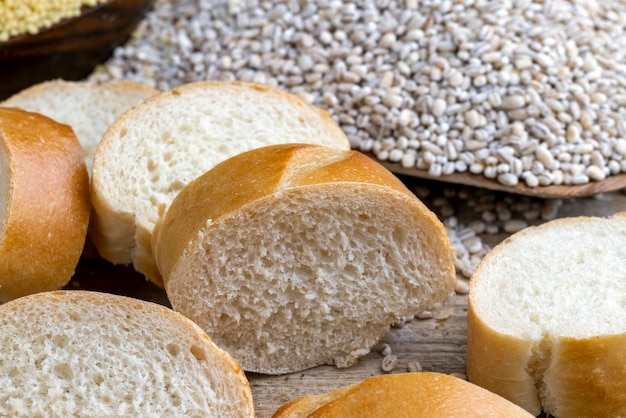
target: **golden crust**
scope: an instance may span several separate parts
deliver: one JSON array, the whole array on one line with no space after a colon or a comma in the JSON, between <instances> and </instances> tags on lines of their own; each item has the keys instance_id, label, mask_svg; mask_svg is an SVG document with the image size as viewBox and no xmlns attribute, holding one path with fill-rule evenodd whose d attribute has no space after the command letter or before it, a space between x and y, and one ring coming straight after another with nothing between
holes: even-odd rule
<instances>
[{"instance_id":1,"label":"golden crust","mask_svg":"<svg viewBox=\"0 0 626 418\"><path fill-rule=\"evenodd\" d=\"M90 210L89 195L89 182L82 148L71 128L41 115L16 109L0 108L0 139L8 172L3 175L10 184L6 202L6 216L4 220L4 233L0 241L0 300L5 301L39 291L58 289L69 281L80 258L86 236Z\"/></svg>"},{"instance_id":2,"label":"golden crust","mask_svg":"<svg viewBox=\"0 0 626 418\"><path fill-rule=\"evenodd\" d=\"M480 387L453 376L438 373L420 372L383 375L368 378L358 383L342 387L336 390L318 395L305 397L290 401L276 411L272 418L301 418L310 417L326 418L339 417L344 418L368 416L389 417L433 417L446 418L459 417L470 418L489 417L528 418L533 416L507 400Z\"/></svg>"}]
</instances>

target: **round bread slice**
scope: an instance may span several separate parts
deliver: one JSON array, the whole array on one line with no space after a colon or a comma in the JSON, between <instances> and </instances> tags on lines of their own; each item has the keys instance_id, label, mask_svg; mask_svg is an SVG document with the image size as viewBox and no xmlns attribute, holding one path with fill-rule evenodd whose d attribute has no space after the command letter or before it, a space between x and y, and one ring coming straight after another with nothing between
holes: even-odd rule
<instances>
[{"instance_id":1,"label":"round bread slice","mask_svg":"<svg viewBox=\"0 0 626 418\"><path fill-rule=\"evenodd\" d=\"M90 291L60 290L27 296L0 306L0 416L15 417L61 417L80 416L103 417L255 417L249 383L237 362L226 352L218 348L200 328L187 318L161 305L126 297Z\"/></svg>"},{"instance_id":2,"label":"round bread slice","mask_svg":"<svg viewBox=\"0 0 626 418\"><path fill-rule=\"evenodd\" d=\"M40 113L73 128L83 148L88 172L91 173L92 162L97 147L102 137L111 124L128 109L140 102L160 92L156 89L138 82L127 80L97 84L89 81L67 81L59 79L37 84L21 91L10 97L0 104L5 107L18 107L28 111Z\"/></svg>"},{"instance_id":3,"label":"round bread slice","mask_svg":"<svg viewBox=\"0 0 626 418\"><path fill-rule=\"evenodd\" d=\"M286 144L259 148L236 156L218 165L183 189L167 211L155 232L154 251L172 306L195 321L221 346L237 358L245 370L270 374L289 373L322 364L349 367L386 334L392 324L405 317L442 302L451 294L455 282L454 255L444 227L434 214L392 174L378 163L360 153L304 144Z\"/></svg>"},{"instance_id":4,"label":"round bread slice","mask_svg":"<svg viewBox=\"0 0 626 418\"><path fill-rule=\"evenodd\" d=\"M89 191L89 181L81 146L71 128L39 114L11 108L0 108L0 203L0 297L0 302L41 291L58 289L68 283L79 261L86 238L90 210Z\"/></svg>"},{"instance_id":5,"label":"round bread slice","mask_svg":"<svg viewBox=\"0 0 626 418\"><path fill-rule=\"evenodd\" d=\"M288 402L276 411L272 418L355 418L368 417L425 418L530 418L534 416L520 407L497 395L469 382L446 374L427 372L415 372L374 376L357 383L341 387L333 391L317 395L307 396Z\"/></svg>"},{"instance_id":6,"label":"round bread slice","mask_svg":"<svg viewBox=\"0 0 626 418\"><path fill-rule=\"evenodd\" d=\"M555 220L517 233L494 248L479 265L470 282L468 324L467 373L471 381L503 396L537 415L543 410L554 417L626 417L626 216L615 216L610 218L578 217Z\"/></svg>"},{"instance_id":7,"label":"round bread slice","mask_svg":"<svg viewBox=\"0 0 626 418\"><path fill-rule=\"evenodd\" d=\"M349 150L349 143L345 135L326 112L308 105L296 96L271 87L239 82L208 81L191 83L163 93L138 105L118 119L105 134L94 159L92 190L92 200L95 211L90 235L101 256L116 264L133 264L134 268L161 286L162 281L153 259L150 244L154 226L163 210L168 206L181 188L222 161L239 153L258 147L289 142L301 142L324 145Z\"/></svg>"}]
</instances>

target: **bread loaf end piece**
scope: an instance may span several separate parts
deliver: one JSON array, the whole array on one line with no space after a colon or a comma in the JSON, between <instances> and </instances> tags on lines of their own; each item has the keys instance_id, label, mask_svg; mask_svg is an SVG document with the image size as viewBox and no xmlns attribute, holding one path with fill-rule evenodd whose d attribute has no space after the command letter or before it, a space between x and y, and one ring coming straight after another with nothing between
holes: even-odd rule
<instances>
[{"instance_id":1,"label":"bread loaf end piece","mask_svg":"<svg viewBox=\"0 0 626 418\"><path fill-rule=\"evenodd\" d=\"M82 149L71 128L39 114L11 108L0 108L0 193L2 205L0 209L0 302L41 291L58 289L68 283L80 259L87 232L90 211L89 192L89 182Z\"/></svg>"},{"instance_id":2,"label":"bread loaf end piece","mask_svg":"<svg viewBox=\"0 0 626 418\"><path fill-rule=\"evenodd\" d=\"M376 162L360 153L304 144L288 144L259 148L236 156L220 164L185 187L173 202L157 228L153 248L173 307L196 321L218 344L235 356L246 370L272 374L292 372L323 364L348 367L368 351L399 319L444 301L451 294L455 282L454 255L443 224L396 177Z\"/></svg>"},{"instance_id":3,"label":"bread loaf end piece","mask_svg":"<svg viewBox=\"0 0 626 418\"><path fill-rule=\"evenodd\" d=\"M36 416L59 417L79 416L112 417L130 416L139 417L254 417L252 398L248 382L238 363L228 354L217 347L199 327L183 316L161 305L121 296L89 291L66 290L40 293L14 300L0 307L0 404L0 416L31 417Z\"/></svg>"},{"instance_id":4,"label":"bread loaf end piece","mask_svg":"<svg viewBox=\"0 0 626 418\"><path fill-rule=\"evenodd\" d=\"M469 418L532 418L531 414L509 401L476 385L455 377L439 373L422 372L374 376L351 385L341 387L333 391L317 395L308 396L288 402L276 411L272 418L334 418L357 418L365 416L379 417L414 418L454 418L458 417Z\"/></svg>"},{"instance_id":5,"label":"bread loaf end piece","mask_svg":"<svg viewBox=\"0 0 626 418\"><path fill-rule=\"evenodd\" d=\"M475 272L470 282L468 325L467 373L470 380L511 400L536 415L544 411L556 417L626 416L626 272L626 218L622 215L608 218L580 217L561 219L523 230L498 245L484 259Z\"/></svg>"}]
</instances>

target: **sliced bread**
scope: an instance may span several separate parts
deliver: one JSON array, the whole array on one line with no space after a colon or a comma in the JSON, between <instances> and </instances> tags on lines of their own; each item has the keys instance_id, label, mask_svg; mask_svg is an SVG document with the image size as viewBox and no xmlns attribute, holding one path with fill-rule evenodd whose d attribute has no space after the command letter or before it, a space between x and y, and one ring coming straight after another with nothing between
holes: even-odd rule
<instances>
[{"instance_id":1,"label":"sliced bread","mask_svg":"<svg viewBox=\"0 0 626 418\"><path fill-rule=\"evenodd\" d=\"M128 80L98 84L86 81L67 81L59 79L37 84L13 95L0 104L5 107L18 107L28 111L40 113L57 121L71 126L76 134L83 148L88 172L91 173L92 162L97 146L105 132L114 121L127 110L136 104L160 92L144 84Z\"/></svg>"},{"instance_id":2,"label":"sliced bread","mask_svg":"<svg viewBox=\"0 0 626 418\"><path fill-rule=\"evenodd\" d=\"M237 362L227 353L219 348L193 322L164 306L126 297L90 291L66 290L40 293L20 298L0 306L0 417L27 417L255 417L249 383Z\"/></svg>"},{"instance_id":3,"label":"sliced bread","mask_svg":"<svg viewBox=\"0 0 626 418\"><path fill-rule=\"evenodd\" d=\"M434 214L392 174L376 162L360 153L304 144L285 144L254 149L226 160L182 189L156 228L153 249L172 306L199 324L218 344L236 357L245 370L271 374L288 373L323 364L349 367L387 333L391 325L400 319L444 301L452 291L455 282L454 255L444 227Z\"/></svg>"},{"instance_id":4,"label":"sliced bread","mask_svg":"<svg viewBox=\"0 0 626 418\"><path fill-rule=\"evenodd\" d=\"M20 109L0 108L0 303L38 291L58 289L68 283L79 261L86 238L90 210L89 191L89 180L81 147L72 129L40 114L27 112Z\"/></svg>"},{"instance_id":5,"label":"sliced bread","mask_svg":"<svg viewBox=\"0 0 626 418\"><path fill-rule=\"evenodd\" d=\"M418 418L532 418L533 416L518 406L499 396L459 378L444 374L428 372L416 372L374 376L354 384L342 387L326 393L308 396L290 401L277 410L272 418L350 418L373 417Z\"/></svg>"},{"instance_id":6,"label":"sliced bread","mask_svg":"<svg viewBox=\"0 0 626 418\"><path fill-rule=\"evenodd\" d=\"M614 216L609 218L581 217L560 219L521 231L495 247L481 262L470 281L468 320L467 372L470 381L502 395L536 415L543 410L554 417L626 417L626 216Z\"/></svg>"},{"instance_id":7,"label":"sliced bread","mask_svg":"<svg viewBox=\"0 0 626 418\"><path fill-rule=\"evenodd\" d=\"M235 82L206 81L191 83L160 94L135 107L118 119L105 134L94 159L92 188L94 215L90 235L101 256L116 264L130 264L157 284L162 285L160 275L155 265L150 246L153 228L162 212L185 185L220 162L241 152L267 145L290 142L307 142L349 150L349 142L336 123L323 111L308 105L295 96L276 89L254 84Z\"/></svg>"}]
</instances>

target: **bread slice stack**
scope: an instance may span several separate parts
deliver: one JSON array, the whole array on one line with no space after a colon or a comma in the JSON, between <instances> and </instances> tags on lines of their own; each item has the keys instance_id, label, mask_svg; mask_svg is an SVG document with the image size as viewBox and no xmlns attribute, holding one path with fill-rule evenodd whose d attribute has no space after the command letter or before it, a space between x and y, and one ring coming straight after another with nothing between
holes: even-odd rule
<instances>
[{"instance_id":1,"label":"bread slice stack","mask_svg":"<svg viewBox=\"0 0 626 418\"><path fill-rule=\"evenodd\" d=\"M19 109L0 107L0 303L36 292L58 289L68 283L79 261L86 238L90 210L89 191L89 180L81 146L71 128L39 114L27 112Z\"/></svg>"},{"instance_id":2,"label":"bread slice stack","mask_svg":"<svg viewBox=\"0 0 626 418\"><path fill-rule=\"evenodd\" d=\"M285 144L258 148L237 155L219 164L183 188L166 211L155 231L153 248L169 300L174 308L199 324L219 345L237 358L245 370L270 374L288 373L324 364L346 367L353 364L387 333L391 325L403 318L445 301L452 292L455 282L454 255L443 224L396 177L378 163L360 153L307 144Z\"/></svg>"},{"instance_id":3,"label":"bread slice stack","mask_svg":"<svg viewBox=\"0 0 626 418\"><path fill-rule=\"evenodd\" d=\"M60 123L66 124L72 127L83 147L87 169L90 174L94 154L103 135L112 123L127 110L138 103L158 93L158 90L144 84L128 80L97 84L89 81L69 81L58 79L37 84L18 92L1 103L0 106L9 107L18 107L28 111L42 114Z\"/></svg>"},{"instance_id":4,"label":"bread slice stack","mask_svg":"<svg viewBox=\"0 0 626 418\"><path fill-rule=\"evenodd\" d=\"M227 353L220 349L190 320L163 306L131 298L96 292L72 290L37 293L0 305L0 417L68 417L72 416L115 417L255 417L249 384L238 363Z\"/></svg>"},{"instance_id":5,"label":"bread slice stack","mask_svg":"<svg viewBox=\"0 0 626 418\"><path fill-rule=\"evenodd\" d=\"M495 247L483 260L470 281L468 323L467 373L470 381L501 395L536 415L543 411L555 417L626 417L626 216L620 214L609 218L579 217L560 219L521 231Z\"/></svg>"},{"instance_id":6,"label":"bread slice stack","mask_svg":"<svg viewBox=\"0 0 626 418\"><path fill-rule=\"evenodd\" d=\"M423 372L382 375L370 377L351 385L344 386L330 392L298 398L285 404L274 413L273 418L305 418L309 417L344 418L377 417L412 418L533 418L531 414L509 401L478 386L456 377L439 373Z\"/></svg>"},{"instance_id":7,"label":"bread slice stack","mask_svg":"<svg viewBox=\"0 0 626 418\"><path fill-rule=\"evenodd\" d=\"M305 103L295 96L276 89L255 84L232 82L207 81L187 84L160 94L136 106L115 121L103 137L94 158L92 188L93 219L90 236L102 257L116 264L129 264L156 283L163 285L152 255L151 246L153 228L161 215L181 189L190 182L222 161L239 153L255 148L278 143L305 142L347 150L350 146L346 136L327 113Z\"/></svg>"}]
</instances>

